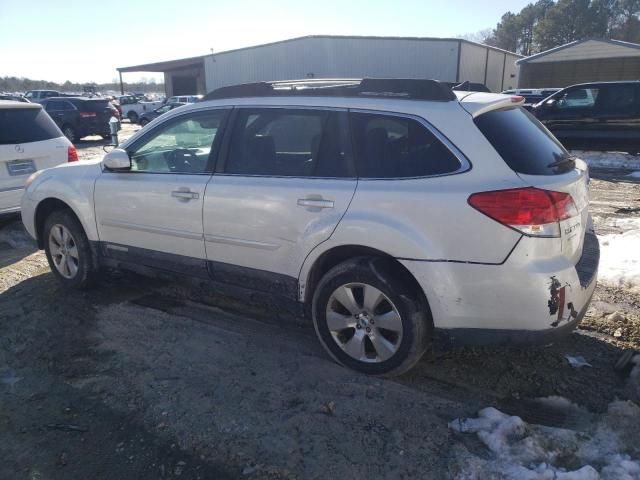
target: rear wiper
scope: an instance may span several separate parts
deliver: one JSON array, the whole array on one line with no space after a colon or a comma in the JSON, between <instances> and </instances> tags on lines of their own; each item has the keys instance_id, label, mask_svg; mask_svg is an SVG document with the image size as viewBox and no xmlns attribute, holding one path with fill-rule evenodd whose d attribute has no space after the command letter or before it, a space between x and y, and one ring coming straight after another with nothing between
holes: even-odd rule
<instances>
[{"instance_id":1,"label":"rear wiper","mask_svg":"<svg viewBox=\"0 0 640 480\"><path fill-rule=\"evenodd\" d=\"M574 165L575 165L575 157L571 156L568 156L564 158L551 163L546 166L548 168L552 168L564 165L570 163Z\"/></svg>"}]
</instances>

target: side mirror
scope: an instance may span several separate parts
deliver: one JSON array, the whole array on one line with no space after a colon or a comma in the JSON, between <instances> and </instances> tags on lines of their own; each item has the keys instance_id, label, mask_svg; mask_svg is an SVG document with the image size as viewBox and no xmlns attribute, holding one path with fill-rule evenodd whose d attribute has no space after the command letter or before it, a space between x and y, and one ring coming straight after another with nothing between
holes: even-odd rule
<instances>
[{"instance_id":1,"label":"side mirror","mask_svg":"<svg viewBox=\"0 0 640 480\"><path fill-rule=\"evenodd\" d=\"M131 160L127 152L122 149L116 148L111 151L107 153L103 159L103 164L106 169L111 170L128 170L132 167Z\"/></svg>"}]
</instances>

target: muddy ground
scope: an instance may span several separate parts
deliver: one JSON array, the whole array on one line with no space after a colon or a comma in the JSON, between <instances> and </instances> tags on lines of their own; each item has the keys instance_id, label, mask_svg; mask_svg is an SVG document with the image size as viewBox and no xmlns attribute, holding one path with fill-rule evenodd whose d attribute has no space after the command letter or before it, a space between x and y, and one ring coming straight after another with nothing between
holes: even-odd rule
<instances>
[{"instance_id":1,"label":"muddy ground","mask_svg":"<svg viewBox=\"0 0 640 480\"><path fill-rule=\"evenodd\" d=\"M627 347L640 349L640 295L621 289L598 286L593 305L579 330L560 344L541 348L517 349L469 349L429 355L410 373L393 380L371 378L337 366L324 354L309 323L258 305L247 305L185 282L152 280L131 274L107 272L98 287L86 292L64 291L53 278L43 253L36 250L17 219L4 219L0 229L0 479L194 479L449 478L452 446L464 440L450 432L446 422L490 405L538 423L561 424L561 420L529 406L527 398L559 394L598 413L612 400L631 397L626 378L613 370L613 364ZM592 172L592 213L606 230L606 218L640 216L640 186L617 172ZM89 140L79 144L82 159L100 154L103 141ZM566 362L564 355L581 355L593 366L575 370ZM133 130L125 124L125 137Z\"/></svg>"}]
</instances>

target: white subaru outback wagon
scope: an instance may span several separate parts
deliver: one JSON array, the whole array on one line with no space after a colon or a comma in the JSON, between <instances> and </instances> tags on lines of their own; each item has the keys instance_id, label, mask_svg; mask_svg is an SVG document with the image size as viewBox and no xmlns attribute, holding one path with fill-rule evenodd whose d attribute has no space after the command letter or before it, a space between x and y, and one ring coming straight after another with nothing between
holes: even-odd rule
<instances>
[{"instance_id":1,"label":"white subaru outback wagon","mask_svg":"<svg viewBox=\"0 0 640 480\"><path fill-rule=\"evenodd\" d=\"M519 106L523 98L488 93L454 92L434 80L366 79L275 82L230 86L213 91L201 101L158 118L101 160L48 169L31 177L22 201L22 218L27 229L45 251L54 274L67 286L84 287L91 283L100 267L143 269L195 276L242 293L260 292L276 299L296 302L312 319L320 342L337 362L368 374L391 375L404 372L417 362L429 346L548 343L570 332L583 317L595 288L599 249L588 211L588 171L585 162L571 156L537 120Z\"/></svg>"}]
</instances>

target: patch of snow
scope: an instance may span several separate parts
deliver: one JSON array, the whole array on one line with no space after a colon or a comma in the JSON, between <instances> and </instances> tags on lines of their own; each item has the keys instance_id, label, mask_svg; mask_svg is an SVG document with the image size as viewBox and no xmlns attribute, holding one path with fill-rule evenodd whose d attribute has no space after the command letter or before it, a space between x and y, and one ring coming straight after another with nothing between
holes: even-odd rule
<instances>
[{"instance_id":1,"label":"patch of snow","mask_svg":"<svg viewBox=\"0 0 640 480\"><path fill-rule=\"evenodd\" d=\"M640 480L640 447L637 440L637 432L640 427L640 407L631 402L612 402L605 414L589 416L585 410L585 417L590 423L584 431L575 431L567 429L528 424L519 417L508 415L492 407L481 410L476 418L457 419L448 424L452 430L462 433L475 433L480 441L486 446L491 454L479 456L471 452L463 445L454 444L452 471L458 479L547 480L610 480L617 479ZM546 397L536 401L553 408L582 409L563 397Z\"/></svg>"},{"instance_id":2,"label":"patch of snow","mask_svg":"<svg viewBox=\"0 0 640 480\"><path fill-rule=\"evenodd\" d=\"M611 168L635 170L640 170L640 156L621 152L579 151L581 150L574 150L571 153L586 162L592 168Z\"/></svg>"},{"instance_id":3,"label":"patch of snow","mask_svg":"<svg viewBox=\"0 0 640 480\"><path fill-rule=\"evenodd\" d=\"M561 410L579 409L580 407L566 398L564 397L554 395L552 396L544 397L540 397L535 399L536 402L552 409Z\"/></svg>"},{"instance_id":4,"label":"patch of snow","mask_svg":"<svg viewBox=\"0 0 640 480\"><path fill-rule=\"evenodd\" d=\"M599 236L601 253L598 275L598 281L613 286L634 288L640 286L640 244L640 218L626 219L622 224L626 230L618 234L611 234Z\"/></svg>"}]
</instances>

